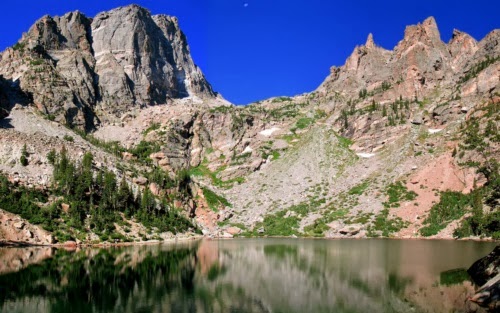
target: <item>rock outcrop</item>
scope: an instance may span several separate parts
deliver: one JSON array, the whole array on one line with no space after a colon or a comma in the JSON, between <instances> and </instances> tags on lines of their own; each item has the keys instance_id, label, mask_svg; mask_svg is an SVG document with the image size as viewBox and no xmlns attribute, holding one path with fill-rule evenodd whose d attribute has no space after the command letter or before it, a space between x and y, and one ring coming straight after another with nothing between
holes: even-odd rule
<instances>
[{"instance_id":1,"label":"rock outcrop","mask_svg":"<svg viewBox=\"0 0 500 313\"><path fill-rule=\"evenodd\" d=\"M33 225L27 221L13 214L0 209L0 245L50 245L55 243L54 237L50 233L38 226Z\"/></svg>"},{"instance_id":2,"label":"rock outcrop","mask_svg":"<svg viewBox=\"0 0 500 313\"><path fill-rule=\"evenodd\" d=\"M404 38L396 46L392 52L376 46L372 35L370 34L365 45L356 48L343 66L339 67L333 67L330 75L316 91L323 93L330 94L335 91L340 91L348 98L354 98L359 90L376 91L381 87L383 82L392 87L392 93L386 93L386 97L378 97L382 101L401 96L408 99L422 99L428 97L434 89L456 83L459 77L464 75L474 63L488 56L493 58L498 56L499 50L498 44L494 43L498 38L498 31L494 31L487 36L479 43L469 35L454 29L453 37L448 44L441 41L440 34L434 17L430 17L420 24L408 26L405 31Z\"/></svg>"},{"instance_id":3,"label":"rock outcrop","mask_svg":"<svg viewBox=\"0 0 500 313\"><path fill-rule=\"evenodd\" d=\"M0 74L20 86L22 90L32 95L34 104L44 113L59 121L73 125L84 126L88 129L94 128L100 121L115 121L125 113L147 105L164 104L168 99L189 97L212 98L217 96L191 58L186 38L180 29L176 18L164 15L152 16L149 11L136 5L131 5L98 14L93 20L77 11L58 17L45 16L38 20L15 46L6 50L0 57Z\"/></svg>"},{"instance_id":4,"label":"rock outcrop","mask_svg":"<svg viewBox=\"0 0 500 313\"><path fill-rule=\"evenodd\" d=\"M497 246L491 253L475 262L467 271L476 285L480 286L475 295L470 300L477 303L482 306L487 308L492 312L497 312L500 308L500 246Z\"/></svg>"}]
</instances>

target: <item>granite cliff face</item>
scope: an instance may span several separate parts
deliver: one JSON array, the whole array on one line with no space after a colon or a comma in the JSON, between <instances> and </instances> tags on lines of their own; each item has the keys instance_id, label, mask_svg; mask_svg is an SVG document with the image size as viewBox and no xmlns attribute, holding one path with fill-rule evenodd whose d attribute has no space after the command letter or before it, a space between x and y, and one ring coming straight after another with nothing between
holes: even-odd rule
<instances>
[{"instance_id":1,"label":"granite cliff face","mask_svg":"<svg viewBox=\"0 0 500 313\"><path fill-rule=\"evenodd\" d=\"M2 53L0 60L0 74L33 97L33 102L40 111L70 125L84 126L88 129L92 129L101 121L115 121L126 113L146 105L163 104L170 99L189 97L214 98L215 93L191 58L186 38L180 29L176 18L163 15L152 16L146 9L132 5L98 14L93 20L77 11L58 17L45 16L38 20L16 45Z\"/></svg>"},{"instance_id":2,"label":"granite cliff face","mask_svg":"<svg viewBox=\"0 0 500 313\"><path fill-rule=\"evenodd\" d=\"M50 149L66 145L74 158L92 150L96 158L95 168L109 168L119 177L124 177L139 191L149 190L156 196L169 198L174 206L193 218L206 234L228 237L242 233L249 235L293 235L339 237L389 236L414 237L432 234L427 230L431 208L441 201L441 193L450 191L466 195L485 185L483 214L498 214L498 192L492 187L500 154L498 137L500 94L500 30L494 30L479 41L456 29L449 43L442 42L436 22L432 17L417 25L408 26L401 41L391 50L378 47L371 33L364 45L356 47L343 66L331 67L331 73L315 91L293 97L276 97L241 107L233 106L218 97L191 58L186 40L175 18L163 15L152 16L144 9L133 5L101 13L91 19L76 11L60 17L40 19L16 45L0 54L0 105L4 109L0 141L0 168L12 180L25 185L48 187L51 167L46 156ZM188 174L187 194L178 199L172 196L172 188L162 188L147 175L159 169L173 178L180 173ZM461 215L442 222L433 236L448 239L473 212L467 206ZM84 126L101 145L64 127L60 124ZM23 143L28 143L29 165L24 167L18 162ZM103 148L102 142L117 142L122 149L118 156ZM137 159L143 157L149 166L138 165ZM69 136L75 137L74 141L64 141Z\"/></svg>"}]
</instances>

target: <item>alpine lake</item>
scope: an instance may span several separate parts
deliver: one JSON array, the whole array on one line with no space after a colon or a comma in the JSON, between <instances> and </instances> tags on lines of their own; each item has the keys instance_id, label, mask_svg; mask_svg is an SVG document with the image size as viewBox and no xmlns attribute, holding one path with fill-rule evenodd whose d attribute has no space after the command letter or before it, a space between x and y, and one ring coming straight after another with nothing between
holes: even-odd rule
<instances>
[{"instance_id":1,"label":"alpine lake","mask_svg":"<svg viewBox=\"0 0 500 313\"><path fill-rule=\"evenodd\" d=\"M301 312L465 312L470 304L465 300L474 293L474 287L465 271L475 261L493 250L497 243L489 242L434 240L400 240L380 239L344 240L265 238L248 239L242 238L229 240L201 240L168 244L79 248L73 251L50 247L0 248L0 312L180 312Z\"/></svg>"}]
</instances>

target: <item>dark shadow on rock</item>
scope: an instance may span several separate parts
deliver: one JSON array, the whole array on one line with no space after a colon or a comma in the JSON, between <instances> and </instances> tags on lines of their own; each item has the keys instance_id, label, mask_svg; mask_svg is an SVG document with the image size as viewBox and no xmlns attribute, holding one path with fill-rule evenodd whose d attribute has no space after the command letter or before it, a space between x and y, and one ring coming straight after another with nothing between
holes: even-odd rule
<instances>
[{"instance_id":1,"label":"dark shadow on rock","mask_svg":"<svg viewBox=\"0 0 500 313\"><path fill-rule=\"evenodd\" d=\"M18 80L14 81L10 79L6 79L0 75L0 108L4 113L5 116L5 112L10 112L15 105L18 104L24 106L26 106L33 102L32 96L28 93L21 90L20 85Z\"/></svg>"},{"instance_id":2,"label":"dark shadow on rock","mask_svg":"<svg viewBox=\"0 0 500 313\"><path fill-rule=\"evenodd\" d=\"M26 106L32 103L32 96L29 94L22 91L19 86L19 81L15 81L7 79L0 75L0 128L13 128L11 123L11 119L8 117L12 108L16 105Z\"/></svg>"},{"instance_id":3,"label":"dark shadow on rock","mask_svg":"<svg viewBox=\"0 0 500 313\"><path fill-rule=\"evenodd\" d=\"M11 118L0 118L0 128L3 129L7 129L14 128L11 123Z\"/></svg>"}]
</instances>

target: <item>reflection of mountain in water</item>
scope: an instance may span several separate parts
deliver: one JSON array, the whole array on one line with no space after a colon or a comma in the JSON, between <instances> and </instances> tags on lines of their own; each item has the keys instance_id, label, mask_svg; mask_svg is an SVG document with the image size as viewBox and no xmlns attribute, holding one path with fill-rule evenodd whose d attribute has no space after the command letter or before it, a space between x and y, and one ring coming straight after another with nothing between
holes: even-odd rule
<instances>
[{"instance_id":1,"label":"reflection of mountain in water","mask_svg":"<svg viewBox=\"0 0 500 313\"><path fill-rule=\"evenodd\" d=\"M469 266L477 258L491 249L491 244L472 242L385 240L307 240L270 239L266 240L239 240L202 242L205 251L219 251L219 263L225 272L210 284L214 289L221 285L227 285L245 290L247 296L258 299L272 312L438 312L462 312L466 311L465 300L474 291L469 281L455 285L440 285L440 276L446 270Z\"/></svg>"},{"instance_id":2,"label":"reflection of mountain in water","mask_svg":"<svg viewBox=\"0 0 500 313\"><path fill-rule=\"evenodd\" d=\"M257 239L253 240L208 241L179 245L141 246L98 249L86 249L73 252L58 250L41 258L38 264L25 264L16 272L0 274L0 312L249 312L409 312L430 311L435 312L464 311L463 300L468 291L458 271L440 273L444 270L468 266L476 258L491 248L487 243L474 243L469 246L463 243L455 243L377 240L341 241ZM0 249L0 264L7 268L14 262L23 262L19 256L39 256L41 249L25 248L21 249ZM414 262L422 263L422 251L428 255L426 266L413 266ZM446 286L438 284L440 280L446 280ZM460 251L468 251L469 255L460 255Z\"/></svg>"},{"instance_id":3,"label":"reflection of mountain in water","mask_svg":"<svg viewBox=\"0 0 500 313\"><path fill-rule=\"evenodd\" d=\"M197 245L176 247L172 246L150 246L83 250L76 252L58 251L53 258L14 273L7 274L0 276L0 312L225 312L218 309L218 303L214 302L215 296L202 288L195 288L194 279L197 261L196 251ZM231 294L237 302L235 308L242 312L254 312L252 301L245 300L241 294ZM18 249L24 251L29 249Z\"/></svg>"},{"instance_id":4,"label":"reflection of mountain in water","mask_svg":"<svg viewBox=\"0 0 500 313\"><path fill-rule=\"evenodd\" d=\"M235 288L244 288L247 294L253 298L260 299L274 312L345 312L407 312L411 307L397 296L407 282L394 275L388 275L384 268L377 268L377 266L361 266L368 261L356 257L356 251L346 246L328 246L315 241L298 242L277 240L268 242L256 240L242 245L239 241L216 242L207 243L219 248L222 262L227 271L213 285L231 285ZM383 252L374 253L372 261L378 266L377 257L383 256ZM357 254L365 254L362 250Z\"/></svg>"}]
</instances>

